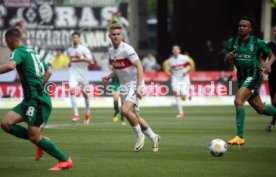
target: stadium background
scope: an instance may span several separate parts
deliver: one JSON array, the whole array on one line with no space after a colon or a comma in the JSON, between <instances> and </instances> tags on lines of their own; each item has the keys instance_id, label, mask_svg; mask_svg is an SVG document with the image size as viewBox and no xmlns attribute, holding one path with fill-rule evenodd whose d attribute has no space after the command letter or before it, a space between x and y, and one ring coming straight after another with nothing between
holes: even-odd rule
<instances>
[{"instance_id":1,"label":"stadium background","mask_svg":"<svg viewBox=\"0 0 276 177\"><path fill-rule=\"evenodd\" d=\"M155 55L160 66L170 56L171 46L176 43L180 45L183 52L188 53L195 60L196 71L190 74L194 86L202 85L221 84L226 85L228 94L223 96L216 94L205 94L196 95L192 101L187 101L182 104L195 105L199 102L209 105L228 105L233 103L233 95L237 89L235 71L227 71L228 75L232 76L231 89L228 83L217 83L223 69L218 58L210 62L203 51L206 40L212 40L215 50L220 50L222 41L235 34L236 22L240 17L245 15L253 17L256 21L256 29L255 34L267 40L271 40L271 25L275 20L275 11L273 1L265 0L223 0L188 0L184 1L178 0L135 0L131 1L125 0L92 1L84 0L64 0L48 1L38 0L34 1L28 0L20 1L2 0L0 6L1 17L0 26L0 46L1 50L0 63L7 61L10 53L4 42L4 34L6 29L23 20L26 29L27 45L39 51L47 63L51 64L55 57L55 51L60 48L67 49L71 44L70 35L75 30L80 31L82 43L93 52L94 58L97 62L106 54L110 44L107 34L107 25L113 13L119 11L129 20L130 24L128 29L130 43L135 48L142 59L150 50ZM23 96L20 86L15 79L15 71L0 76L0 93L1 99L0 108L8 108L14 106ZM149 94L141 104L147 106L166 106L174 104L171 89L167 96L155 92ZM155 73L145 73L144 78L148 85L153 84L155 89L162 85L170 86L170 78L160 70ZM110 96L93 93L91 101L94 106L112 107L112 101ZM67 93L58 92L52 96L56 107L70 107ZM54 70L54 75L51 79L58 87L68 80L67 70ZM102 84L99 79L109 71L91 71L90 73L90 80L93 90L97 90L97 86ZM267 83L264 82L260 91L265 101L269 102ZM79 105L83 106L82 100Z\"/></svg>"}]
</instances>

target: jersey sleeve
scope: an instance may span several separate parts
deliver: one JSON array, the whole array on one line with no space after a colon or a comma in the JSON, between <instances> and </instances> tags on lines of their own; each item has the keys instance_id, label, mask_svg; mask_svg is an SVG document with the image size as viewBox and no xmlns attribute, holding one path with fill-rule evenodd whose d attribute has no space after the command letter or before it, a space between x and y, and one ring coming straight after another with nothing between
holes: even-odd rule
<instances>
[{"instance_id":1,"label":"jersey sleeve","mask_svg":"<svg viewBox=\"0 0 276 177\"><path fill-rule=\"evenodd\" d=\"M127 58L133 63L137 61L138 59L139 61L139 57L135 50L131 47L129 47L126 52Z\"/></svg>"},{"instance_id":2,"label":"jersey sleeve","mask_svg":"<svg viewBox=\"0 0 276 177\"><path fill-rule=\"evenodd\" d=\"M265 56L269 56L270 52L271 52L271 48L266 44L264 40L258 40L258 43L260 47L260 53L264 54Z\"/></svg>"},{"instance_id":3,"label":"jersey sleeve","mask_svg":"<svg viewBox=\"0 0 276 177\"><path fill-rule=\"evenodd\" d=\"M227 41L224 55L226 56L230 51L231 53L232 46L232 42L233 38L231 38Z\"/></svg>"},{"instance_id":4,"label":"jersey sleeve","mask_svg":"<svg viewBox=\"0 0 276 177\"><path fill-rule=\"evenodd\" d=\"M22 63L24 60L24 59L17 50L16 50L12 52L10 57L10 61L14 61L17 65Z\"/></svg>"},{"instance_id":5,"label":"jersey sleeve","mask_svg":"<svg viewBox=\"0 0 276 177\"><path fill-rule=\"evenodd\" d=\"M86 58L91 59L92 59L92 55L89 49L85 47L84 50L84 54Z\"/></svg>"}]
</instances>

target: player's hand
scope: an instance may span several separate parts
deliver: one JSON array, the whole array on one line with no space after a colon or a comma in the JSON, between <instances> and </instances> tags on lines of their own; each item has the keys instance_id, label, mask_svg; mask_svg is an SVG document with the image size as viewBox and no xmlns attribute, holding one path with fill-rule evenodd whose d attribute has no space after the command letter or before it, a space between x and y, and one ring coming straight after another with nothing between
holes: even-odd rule
<instances>
[{"instance_id":1,"label":"player's hand","mask_svg":"<svg viewBox=\"0 0 276 177\"><path fill-rule=\"evenodd\" d=\"M75 56L76 58L81 59L82 59L82 55L81 55L78 53L76 53Z\"/></svg>"},{"instance_id":2,"label":"player's hand","mask_svg":"<svg viewBox=\"0 0 276 177\"><path fill-rule=\"evenodd\" d=\"M107 83L108 83L110 78L107 76L103 77L102 78L102 82Z\"/></svg>"},{"instance_id":3,"label":"player's hand","mask_svg":"<svg viewBox=\"0 0 276 177\"><path fill-rule=\"evenodd\" d=\"M142 87L140 86L138 86L136 90L136 94L139 99L141 100L143 97Z\"/></svg>"},{"instance_id":4,"label":"player's hand","mask_svg":"<svg viewBox=\"0 0 276 177\"><path fill-rule=\"evenodd\" d=\"M265 74L269 74L271 71L271 66L269 64L265 63L264 65L263 63L263 71Z\"/></svg>"},{"instance_id":5,"label":"player's hand","mask_svg":"<svg viewBox=\"0 0 276 177\"><path fill-rule=\"evenodd\" d=\"M228 61L233 60L235 55L236 49L234 49L234 50L230 52L225 56L225 60Z\"/></svg>"},{"instance_id":6,"label":"player's hand","mask_svg":"<svg viewBox=\"0 0 276 177\"><path fill-rule=\"evenodd\" d=\"M183 71L183 77L185 77L188 73L188 69L186 68L184 68Z\"/></svg>"}]
</instances>

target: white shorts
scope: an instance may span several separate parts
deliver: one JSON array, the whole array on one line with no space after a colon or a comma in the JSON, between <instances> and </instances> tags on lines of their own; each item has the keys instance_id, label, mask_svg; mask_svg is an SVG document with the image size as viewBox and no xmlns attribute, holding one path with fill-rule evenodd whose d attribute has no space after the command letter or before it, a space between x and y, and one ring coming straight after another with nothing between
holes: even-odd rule
<instances>
[{"instance_id":1,"label":"white shorts","mask_svg":"<svg viewBox=\"0 0 276 177\"><path fill-rule=\"evenodd\" d=\"M185 77L180 78L182 79L174 78L172 77L171 87L172 87L173 92L177 92L179 94L186 96L187 96L191 93L189 93L191 84L189 76L185 76Z\"/></svg>"},{"instance_id":2,"label":"white shorts","mask_svg":"<svg viewBox=\"0 0 276 177\"><path fill-rule=\"evenodd\" d=\"M70 74L69 79L69 86L70 88L74 87L75 88L79 86L80 84L82 88L83 88L89 85L89 82L87 77L83 77L72 75L74 74Z\"/></svg>"},{"instance_id":3,"label":"white shorts","mask_svg":"<svg viewBox=\"0 0 276 177\"><path fill-rule=\"evenodd\" d=\"M139 112L140 111L139 104L139 100L140 100L137 96L136 91L136 87L122 86L120 86L120 91L122 98L123 102L126 101L128 101L134 104L135 106L133 111L135 112ZM142 93L143 91L144 86L142 89Z\"/></svg>"}]
</instances>

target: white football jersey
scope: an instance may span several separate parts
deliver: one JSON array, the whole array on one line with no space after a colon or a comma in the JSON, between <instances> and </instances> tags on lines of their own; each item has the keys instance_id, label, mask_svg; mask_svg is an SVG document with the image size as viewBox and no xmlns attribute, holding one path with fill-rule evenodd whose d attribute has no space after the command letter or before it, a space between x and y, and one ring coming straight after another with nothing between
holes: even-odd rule
<instances>
[{"instance_id":1,"label":"white football jersey","mask_svg":"<svg viewBox=\"0 0 276 177\"><path fill-rule=\"evenodd\" d=\"M187 75L187 71L185 71L185 68L190 64L188 59L185 55L179 54L177 58L174 56L170 57L169 62L169 67L172 74L172 77L176 79L180 79Z\"/></svg>"},{"instance_id":2,"label":"white football jersey","mask_svg":"<svg viewBox=\"0 0 276 177\"><path fill-rule=\"evenodd\" d=\"M79 44L77 48L71 47L67 50L67 53L70 58L71 63L70 70L69 68L70 75L73 75L77 77L88 77L88 65L90 65L81 59L76 57L77 53L78 54L82 57L80 58L87 58L92 60L92 56L91 53L88 48L84 46Z\"/></svg>"},{"instance_id":3,"label":"white football jersey","mask_svg":"<svg viewBox=\"0 0 276 177\"><path fill-rule=\"evenodd\" d=\"M132 64L135 62L138 60L139 60L139 58L135 50L129 45L127 43L121 42L121 43L117 49L116 49L112 47L109 50L109 58L117 74L119 79L120 85L124 85L133 84L136 86L137 76L137 68Z\"/></svg>"}]
</instances>

